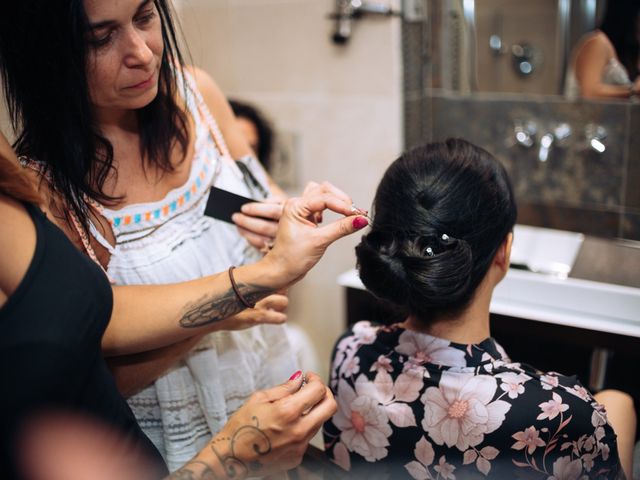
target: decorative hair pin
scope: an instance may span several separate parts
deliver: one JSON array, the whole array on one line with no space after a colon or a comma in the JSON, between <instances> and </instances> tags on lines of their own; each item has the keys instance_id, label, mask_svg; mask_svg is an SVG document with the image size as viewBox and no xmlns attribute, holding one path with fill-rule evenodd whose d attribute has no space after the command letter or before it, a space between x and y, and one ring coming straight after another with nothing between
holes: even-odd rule
<instances>
[{"instance_id":1,"label":"decorative hair pin","mask_svg":"<svg viewBox=\"0 0 640 480\"><path fill-rule=\"evenodd\" d=\"M351 210L354 214L366 217L369 221L371 224L372 220L371 218L368 214L368 210L361 209L355 206L355 204L351 204Z\"/></svg>"},{"instance_id":2,"label":"decorative hair pin","mask_svg":"<svg viewBox=\"0 0 640 480\"><path fill-rule=\"evenodd\" d=\"M432 257L435 255L434 251L432 247L427 247L423 250L423 254L427 256ZM445 243L449 241L450 237L446 234L442 234L440 238Z\"/></svg>"}]
</instances>

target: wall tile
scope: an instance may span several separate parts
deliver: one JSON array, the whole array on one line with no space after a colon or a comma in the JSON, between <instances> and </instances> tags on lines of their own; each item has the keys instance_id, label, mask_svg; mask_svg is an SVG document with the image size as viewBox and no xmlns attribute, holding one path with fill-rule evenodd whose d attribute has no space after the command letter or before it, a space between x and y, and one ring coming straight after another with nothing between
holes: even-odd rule
<instances>
[{"instance_id":1,"label":"wall tile","mask_svg":"<svg viewBox=\"0 0 640 480\"><path fill-rule=\"evenodd\" d=\"M634 103L630 108L628 156L627 163L624 206L640 209L640 104Z\"/></svg>"},{"instance_id":2,"label":"wall tile","mask_svg":"<svg viewBox=\"0 0 640 480\"><path fill-rule=\"evenodd\" d=\"M632 212L626 212L622 215L621 228L621 237L624 238L634 240L640 240L640 209Z\"/></svg>"},{"instance_id":3,"label":"wall tile","mask_svg":"<svg viewBox=\"0 0 640 480\"><path fill-rule=\"evenodd\" d=\"M434 94L433 113L434 139L442 139L451 136L463 137L487 149L504 163L511 177L517 197L528 202L551 204L555 202L575 207L581 206L586 208L619 207L623 204L624 158L624 145L626 141L625 121L628 107L623 103L571 103L560 100L542 99L519 100L510 98L489 96L458 97ZM557 124L567 122L573 128L573 134L562 147L553 147L547 162L538 161L539 140L543 134L550 132ZM606 125L608 135L606 141L607 149L602 155L587 149L584 134L586 125L591 122ZM515 143L513 130L514 122L519 120L533 120L537 126L536 144L528 150Z\"/></svg>"},{"instance_id":4,"label":"wall tile","mask_svg":"<svg viewBox=\"0 0 640 480\"><path fill-rule=\"evenodd\" d=\"M518 223L542 227L573 231L604 238L619 237L619 230L620 212L607 210L593 210L580 207L572 207L555 204L536 204L518 200Z\"/></svg>"}]
</instances>

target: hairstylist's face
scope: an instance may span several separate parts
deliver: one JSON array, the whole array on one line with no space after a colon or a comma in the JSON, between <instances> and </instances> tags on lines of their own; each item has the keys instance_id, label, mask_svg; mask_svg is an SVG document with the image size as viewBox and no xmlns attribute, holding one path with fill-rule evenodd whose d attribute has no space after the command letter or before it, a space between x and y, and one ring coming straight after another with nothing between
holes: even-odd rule
<instances>
[{"instance_id":1,"label":"hairstylist's face","mask_svg":"<svg viewBox=\"0 0 640 480\"><path fill-rule=\"evenodd\" d=\"M89 47L87 70L87 76L92 105L97 109L137 109L147 105L157 96L159 71L163 50L163 44L159 14L152 0L84 0L84 5L91 27L87 40Z\"/></svg>"}]
</instances>

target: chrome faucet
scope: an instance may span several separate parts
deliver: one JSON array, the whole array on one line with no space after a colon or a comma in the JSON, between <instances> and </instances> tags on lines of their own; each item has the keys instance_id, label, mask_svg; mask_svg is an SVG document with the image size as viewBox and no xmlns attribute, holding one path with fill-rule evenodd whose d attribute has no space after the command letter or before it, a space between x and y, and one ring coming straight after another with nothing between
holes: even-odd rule
<instances>
[{"instance_id":1,"label":"chrome faucet","mask_svg":"<svg viewBox=\"0 0 640 480\"><path fill-rule=\"evenodd\" d=\"M346 44L351 36L352 30L352 21L360 18L365 15L390 16L402 14L391 8L391 6L381 3L369 2L361 0L336 0L336 10L328 16L336 21L335 28L332 38L333 42L340 45Z\"/></svg>"},{"instance_id":2,"label":"chrome faucet","mask_svg":"<svg viewBox=\"0 0 640 480\"><path fill-rule=\"evenodd\" d=\"M538 160L545 163L548 159L552 148L554 144L558 144L558 146L564 146L566 139L572 134L572 130L569 124L565 123L560 123L550 132L545 133L540 139L540 145L538 153Z\"/></svg>"},{"instance_id":3,"label":"chrome faucet","mask_svg":"<svg viewBox=\"0 0 640 480\"><path fill-rule=\"evenodd\" d=\"M585 130L585 136L587 144L587 148L590 148L598 153L602 153L606 150L606 146L603 141L607 136L607 130L602 126L591 123L586 125Z\"/></svg>"},{"instance_id":4,"label":"chrome faucet","mask_svg":"<svg viewBox=\"0 0 640 480\"><path fill-rule=\"evenodd\" d=\"M536 124L534 121L530 120L525 121L521 120L515 120L514 123L514 131L513 131L515 142L519 145L525 148L530 148L534 145L535 141L535 137L538 129Z\"/></svg>"}]
</instances>

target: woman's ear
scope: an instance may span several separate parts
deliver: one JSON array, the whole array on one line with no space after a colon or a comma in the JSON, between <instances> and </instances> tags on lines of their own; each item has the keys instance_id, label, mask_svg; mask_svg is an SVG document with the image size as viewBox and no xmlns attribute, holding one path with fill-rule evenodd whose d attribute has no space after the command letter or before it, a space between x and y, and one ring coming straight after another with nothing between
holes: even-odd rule
<instances>
[{"instance_id":1,"label":"woman's ear","mask_svg":"<svg viewBox=\"0 0 640 480\"><path fill-rule=\"evenodd\" d=\"M502 270L506 274L509 268L510 262L511 251L513 239L513 232L509 232L502 243L498 249L494 258L494 264Z\"/></svg>"}]
</instances>

